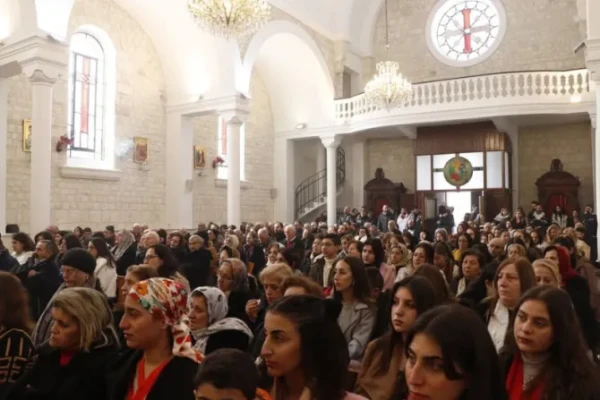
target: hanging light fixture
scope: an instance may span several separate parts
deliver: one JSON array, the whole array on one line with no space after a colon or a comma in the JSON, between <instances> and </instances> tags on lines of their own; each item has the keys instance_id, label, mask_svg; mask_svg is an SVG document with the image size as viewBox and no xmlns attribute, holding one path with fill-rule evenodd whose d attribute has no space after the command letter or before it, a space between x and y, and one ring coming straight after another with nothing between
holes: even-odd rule
<instances>
[{"instance_id":1,"label":"hanging light fixture","mask_svg":"<svg viewBox=\"0 0 600 400\"><path fill-rule=\"evenodd\" d=\"M253 34L264 26L270 18L271 14L271 7L266 0L190 0L189 9L192 14L200 25L206 30L217 36L221 36L227 39L244 37Z\"/></svg>"},{"instance_id":2,"label":"hanging light fixture","mask_svg":"<svg viewBox=\"0 0 600 400\"><path fill-rule=\"evenodd\" d=\"M398 62L392 61L383 61L376 64L377 73L373 79L367 83L364 90L367 101L378 108L388 110L403 105L413 94L412 84L399 73L399 66ZM386 33L386 55L389 55L388 7L388 1L386 0L385 5Z\"/></svg>"}]
</instances>

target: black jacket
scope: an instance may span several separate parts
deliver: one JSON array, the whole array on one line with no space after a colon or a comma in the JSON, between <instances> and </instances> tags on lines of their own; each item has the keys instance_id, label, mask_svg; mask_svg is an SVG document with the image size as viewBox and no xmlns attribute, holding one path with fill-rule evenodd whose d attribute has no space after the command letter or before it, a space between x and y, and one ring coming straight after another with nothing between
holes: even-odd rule
<instances>
[{"instance_id":1,"label":"black jacket","mask_svg":"<svg viewBox=\"0 0 600 400\"><path fill-rule=\"evenodd\" d=\"M163 369L148 394L145 400L194 400L194 378L198 369L199 364L188 358L178 357L174 357ZM124 400L131 384L135 378L137 364L143 355L143 351L133 350L128 350L119 360L114 370L107 375L107 381L109 389L107 400ZM86 400L91 400L87 398L79 398Z\"/></svg>"},{"instance_id":2,"label":"black jacket","mask_svg":"<svg viewBox=\"0 0 600 400\"><path fill-rule=\"evenodd\" d=\"M20 266L19 262L13 257L10 254L7 250L0 250L0 271L2 271L14 273Z\"/></svg>"},{"instance_id":3,"label":"black jacket","mask_svg":"<svg viewBox=\"0 0 600 400\"><path fill-rule=\"evenodd\" d=\"M80 352L73 356L70 362L64 366L60 365L61 350L53 349L47 343L40 347L38 360L32 370L19 381L11 393L9 400L106 400L107 388L105 377L108 370L108 366L112 364L117 354L116 344L112 343L99 348L94 349L89 352Z\"/></svg>"},{"instance_id":4,"label":"black jacket","mask_svg":"<svg viewBox=\"0 0 600 400\"><path fill-rule=\"evenodd\" d=\"M121 276L125 276L127 269L132 265L136 265L136 258L137 244L133 243L122 255L116 262L117 275Z\"/></svg>"},{"instance_id":5,"label":"black jacket","mask_svg":"<svg viewBox=\"0 0 600 400\"><path fill-rule=\"evenodd\" d=\"M29 293L32 316L36 321L39 318L45 309L48 303L61 284L60 270L52 259L42 261L37 264L33 265L28 269L22 272L19 276L27 289ZM30 277L28 275L30 271L36 271L36 274Z\"/></svg>"},{"instance_id":6,"label":"black jacket","mask_svg":"<svg viewBox=\"0 0 600 400\"><path fill-rule=\"evenodd\" d=\"M188 280L192 290L201 286L207 286L209 277L211 273L211 267L212 255L210 251L205 248L200 248L199 250L192 252L186 253L182 265L182 271L184 275Z\"/></svg>"}]
</instances>

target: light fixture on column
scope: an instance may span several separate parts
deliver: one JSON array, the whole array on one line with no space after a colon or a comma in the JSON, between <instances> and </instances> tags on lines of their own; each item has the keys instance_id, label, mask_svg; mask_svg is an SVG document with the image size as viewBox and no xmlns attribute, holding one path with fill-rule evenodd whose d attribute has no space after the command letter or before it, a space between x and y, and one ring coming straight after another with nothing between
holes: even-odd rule
<instances>
[{"instance_id":1,"label":"light fixture on column","mask_svg":"<svg viewBox=\"0 0 600 400\"><path fill-rule=\"evenodd\" d=\"M413 95L412 84L399 73L399 63L392 61L383 61L376 64L377 73L373 79L365 85L365 95L367 100L377 108L390 110L392 108L398 107L402 105ZM386 53L388 53L389 47L388 16L388 1L386 0L385 4L386 34Z\"/></svg>"},{"instance_id":2,"label":"light fixture on column","mask_svg":"<svg viewBox=\"0 0 600 400\"><path fill-rule=\"evenodd\" d=\"M215 35L223 37L227 39L244 37L256 32L265 25L270 18L271 14L271 7L266 0L190 0L189 5L189 10L201 26Z\"/></svg>"}]
</instances>

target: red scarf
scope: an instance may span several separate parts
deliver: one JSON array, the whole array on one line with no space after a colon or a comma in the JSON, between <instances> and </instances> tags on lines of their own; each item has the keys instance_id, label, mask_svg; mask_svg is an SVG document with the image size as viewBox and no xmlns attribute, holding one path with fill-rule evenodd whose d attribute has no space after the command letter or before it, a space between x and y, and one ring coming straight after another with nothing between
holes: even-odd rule
<instances>
[{"instance_id":1,"label":"red scarf","mask_svg":"<svg viewBox=\"0 0 600 400\"><path fill-rule=\"evenodd\" d=\"M544 385L543 381L539 382L536 386L525 395L523 391L524 377L524 365L520 353L515 355L515 356L506 379L506 388L509 395L509 400L541 400Z\"/></svg>"}]
</instances>

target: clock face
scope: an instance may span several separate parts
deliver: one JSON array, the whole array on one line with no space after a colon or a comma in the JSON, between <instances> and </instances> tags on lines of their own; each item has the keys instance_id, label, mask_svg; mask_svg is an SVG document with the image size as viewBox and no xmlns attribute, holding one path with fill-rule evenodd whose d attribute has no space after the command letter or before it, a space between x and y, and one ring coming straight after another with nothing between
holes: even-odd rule
<instances>
[{"instance_id":1,"label":"clock face","mask_svg":"<svg viewBox=\"0 0 600 400\"><path fill-rule=\"evenodd\" d=\"M504 32L505 19L493 0L447 0L439 3L438 7L434 11L433 18L430 22L430 45L437 54L457 66L462 65L472 65L487 53L491 53L497 46Z\"/></svg>"}]
</instances>

